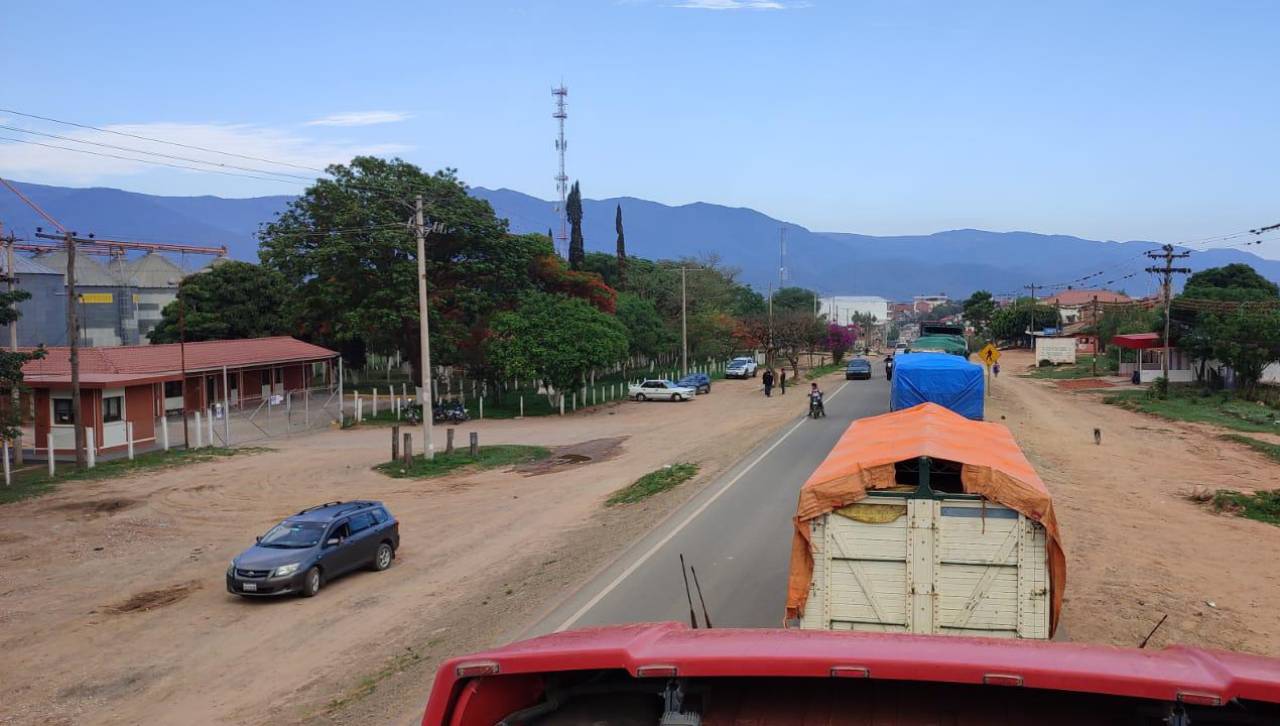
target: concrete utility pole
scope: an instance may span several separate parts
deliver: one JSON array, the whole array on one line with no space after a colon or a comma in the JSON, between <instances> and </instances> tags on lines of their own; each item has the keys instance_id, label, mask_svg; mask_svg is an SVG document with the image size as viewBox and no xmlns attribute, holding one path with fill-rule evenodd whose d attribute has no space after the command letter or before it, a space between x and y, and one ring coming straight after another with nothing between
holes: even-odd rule
<instances>
[{"instance_id":1,"label":"concrete utility pole","mask_svg":"<svg viewBox=\"0 0 1280 726\"><path fill-rule=\"evenodd\" d=\"M681 313L682 335L682 352L681 365L682 377L688 375L687 360L688 349L687 342L687 307L686 284L686 268L681 267L681 294L682 308Z\"/></svg>"},{"instance_id":2,"label":"concrete utility pole","mask_svg":"<svg viewBox=\"0 0 1280 726\"><path fill-rule=\"evenodd\" d=\"M768 289L769 296L768 299L768 337L766 353L766 366L771 366L772 362L773 340L773 289L771 284Z\"/></svg>"},{"instance_id":3,"label":"concrete utility pole","mask_svg":"<svg viewBox=\"0 0 1280 726\"><path fill-rule=\"evenodd\" d=\"M77 321L77 297L75 283L75 269L76 247L74 232L64 232L65 246L67 255L66 272L67 300L67 330L69 345L69 358L71 377L75 456L77 468L83 470L87 468L86 437L81 406L81 395L79 373L79 333Z\"/></svg>"},{"instance_id":4,"label":"concrete utility pole","mask_svg":"<svg viewBox=\"0 0 1280 726\"><path fill-rule=\"evenodd\" d=\"M1029 321L1027 329L1027 333L1029 337L1029 344L1034 351L1034 339L1035 309L1036 301L1035 290L1037 286L1034 284L1023 286L1029 289L1031 299Z\"/></svg>"},{"instance_id":5,"label":"concrete utility pole","mask_svg":"<svg viewBox=\"0 0 1280 726\"><path fill-rule=\"evenodd\" d=\"M14 458L14 464L19 467L24 466L21 426L21 397L20 388L15 385L11 392L12 409L18 416L18 432L13 442ZM13 293L17 282L14 258L14 246L16 239L12 232L8 235L8 243L6 247L6 273L8 292ZM10 351L17 353L18 347L17 319L16 318L8 324Z\"/></svg>"},{"instance_id":6,"label":"concrete utility pole","mask_svg":"<svg viewBox=\"0 0 1280 726\"><path fill-rule=\"evenodd\" d=\"M421 376L423 389L422 399L423 409L422 422L424 434L424 456L427 461L434 459L433 419L433 396L431 380L428 309L426 277L426 259L425 244L427 231L425 225L422 194L417 194L415 198L415 228L418 275L418 288L420 323Z\"/></svg>"},{"instance_id":7,"label":"concrete utility pole","mask_svg":"<svg viewBox=\"0 0 1280 726\"><path fill-rule=\"evenodd\" d=\"M1170 347L1169 343L1170 331L1171 285L1173 273L1190 274L1193 270L1181 267L1177 268L1172 266L1173 260L1189 257L1191 252L1175 253L1173 245L1165 243L1159 252L1149 251L1144 254L1154 260L1163 260L1163 266L1154 266L1146 268L1147 272L1161 274L1164 305L1164 324L1162 366L1162 375L1167 383L1168 378Z\"/></svg>"},{"instance_id":8,"label":"concrete utility pole","mask_svg":"<svg viewBox=\"0 0 1280 726\"><path fill-rule=\"evenodd\" d=\"M1096 377L1097 373L1097 359L1101 352L1100 321L1098 310L1098 300L1097 295L1093 295L1092 301L1094 340L1094 349L1092 361L1092 375Z\"/></svg>"}]
</instances>

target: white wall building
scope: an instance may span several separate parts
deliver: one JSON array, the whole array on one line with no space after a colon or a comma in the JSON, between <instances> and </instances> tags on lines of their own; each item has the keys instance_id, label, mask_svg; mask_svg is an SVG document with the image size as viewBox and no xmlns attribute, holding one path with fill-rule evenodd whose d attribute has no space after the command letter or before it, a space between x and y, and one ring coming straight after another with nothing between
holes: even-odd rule
<instances>
[{"instance_id":1,"label":"white wall building","mask_svg":"<svg viewBox=\"0 0 1280 726\"><path fill-rule=\"evenodd\" d=\"M844 324L851 322L855 313L863 315L872 315L878 323L884 323L888 320L890 301L884 298L875 296L833 296L820 299L820 312L826 315L829 322Z\"/></svg>"}]
</instances>

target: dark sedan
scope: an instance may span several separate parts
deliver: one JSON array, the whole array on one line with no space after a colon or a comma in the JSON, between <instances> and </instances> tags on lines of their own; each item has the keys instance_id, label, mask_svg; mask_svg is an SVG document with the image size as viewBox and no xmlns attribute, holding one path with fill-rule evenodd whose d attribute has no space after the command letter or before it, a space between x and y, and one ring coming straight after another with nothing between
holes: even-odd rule
<instances>
[{"instance_id":1,"label":"dark sedan","mask_svg":"<svg viewBox=\"0 0 1280 726\"><path fill-rule=\"evenodd\" d=\"M872 370L870 362L864 358L854 358L849 361L846 367L845 372L846 380L864 379L869 380L871 377Z\"/></svg>"}]
</instances>

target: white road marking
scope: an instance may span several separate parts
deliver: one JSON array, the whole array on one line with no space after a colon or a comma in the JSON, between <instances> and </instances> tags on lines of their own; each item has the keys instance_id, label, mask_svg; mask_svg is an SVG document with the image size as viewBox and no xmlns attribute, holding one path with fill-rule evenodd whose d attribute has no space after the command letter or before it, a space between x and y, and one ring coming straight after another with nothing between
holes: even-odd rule
<instances>
[{"instance_id":1,"label":"white road marking","mask_svg":"<svg viewBox=\"0 0 1280 726\"><path fill-rule=\"evenodd\" d=\"M666 544L757 465L802 425L811 419L807 415L803 418L763 452L743 470L724 485L692 512L671 531L648 550L571 616L556 628L554 632L561 632L571 627L585 614L607 596ZM850 384L848 380L826 400L831 401Z\"/></svg>"}]
</instances>

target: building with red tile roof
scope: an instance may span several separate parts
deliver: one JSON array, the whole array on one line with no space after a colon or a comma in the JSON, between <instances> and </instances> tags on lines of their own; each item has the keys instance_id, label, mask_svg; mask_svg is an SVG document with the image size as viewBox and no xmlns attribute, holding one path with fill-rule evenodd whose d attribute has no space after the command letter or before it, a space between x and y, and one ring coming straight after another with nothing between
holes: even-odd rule
<instances>
[{"instance_id":1,"label":"building with red tile roof","mask_svg":"<svg viewBox=\"0 0 1280 726\"><path fill-rule=\"evenodd\" d=\"M207 410L217 405L233 409L257 405L266 397L312 388L317 379L330 384L336 380L337 352L286 336L264 338L113 347L84 347L79 350L82 418L86 426L94 429L94 446L103 451L126 449L126 423L132 423L135 446L154 445L158 421L170 413ZM47 348L45 357L23 364L24 382L32 391L36 449L47 451L51 436L56 454L74 453L71 397L70 348Z\"/></svg>"}]
</instances>

